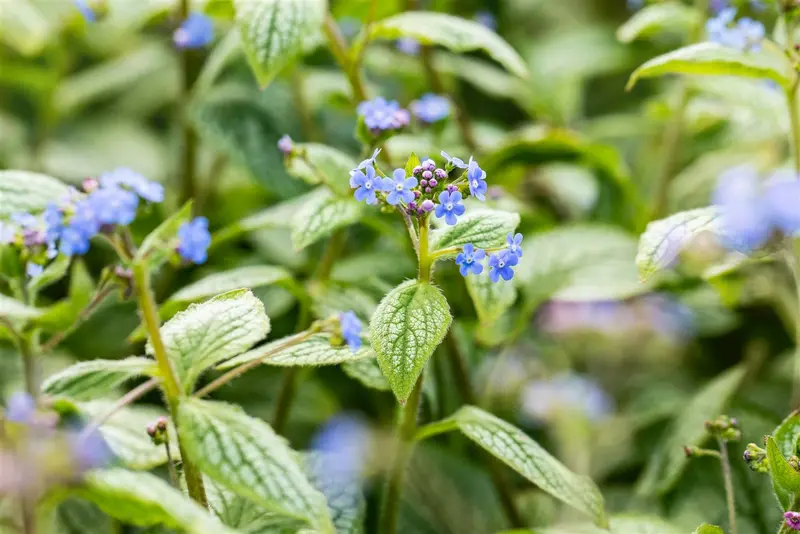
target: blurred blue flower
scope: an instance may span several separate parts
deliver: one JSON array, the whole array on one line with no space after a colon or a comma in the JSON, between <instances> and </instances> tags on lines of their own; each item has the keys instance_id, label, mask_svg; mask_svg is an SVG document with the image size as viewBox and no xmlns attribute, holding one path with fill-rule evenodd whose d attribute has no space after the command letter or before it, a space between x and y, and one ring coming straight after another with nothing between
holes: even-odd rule
<instances>
[{"instance_id":1,"label":"blurred blue flower","mask_svg":"<svg viewBox=\"0 0 800 534\"><path fill-rule=\"evenodd\" d=\"M487 192L488 186L486 182L486 174L472 157L470 157L467 173L467 178L471 195L482 201L485 201L485 193Z\"/></svg>"},{"instance_id":2,"label":"blurred blue flower","mask_svg":"<svg viewBox=\"0 0 800 534\"><path fill-rule=\"evenodd\" d=\"M74 4L79 11L86 22L90 23L95 22L96 18L94 13L89 4L87 0L73 0Z\"/></svg>"},{"instance_id":3,"label":"blurred blue flower","mask_svg":"<svg viewBox=\"0 0 800 534\"><path fill-rule=\"evenodd\" d=\"M471 272L477 275L482 273L484 267L482 263L479 263L485 258L485 252L483 249L475 248L473 244L467 244L463 246L463 251L456 256L455 263L460 266L460 272L462 276L466 276Z\"/></svg>"},{"instance_id":4,"label":"blurred blue flower","mask_svg":"<svg viewBox=\"0 0 800 534\"><path fill-rule=\"evenodd\" d=\"M17 227L14 225L0 221L0 245L9 244L15 240L17 231Z\"/></svg>"},{"instance_id":5,"label":"blurred blue flower","mask_svg":"<svg viewBox=\"0 0 800 534\"><path fill-rule=\"evenodd\" d=\"M144 200L153 203L161 203L164 199L164 188L160 183L149 180L142 175L128 168L119 168L112 171L102 174L99 179L100 185L104 188L126 188L131 190Z\"/></svg>"},{"instance_id":6,"label":"blurred blue flower","mask_svg":"<svg viewBox=\"0 0 800 534\"><path fill-rule=\"evenodd\" d=\"M211 243L211 236L208 230L208 219L204 217L197 217L191 221L182 224L178 231L178 238L179 242L177 251L184 260L199 264L204 263L207 259L207 250Z\"/></svg>"},{"instance_id":7,"label":"blurred blue flower","mask_svg":"<svg viewBox=\"0 0 800 534\"><path fill-rule=\"evenodd\" d=\"M70 451L77 468L82 472L106 466L112 459L114 455L107 443L100 433L97 429L92 429L87 432L80 430L73 430L66 436Z\"/></svg>"},{"instance_id":8,"label":"blurred blue flower","mask_svg":"<svg viewBox=\"0 0 800 534\"><path fill-rule=\"evenodd\" d=\"M722 223L724 231L726 245L744 253L750 252L765 244L770 235L772 228L769 211L762 195L757 172L754 168L747 166L740 166L725 171L720 177L712 196L713 203L722 209Z\"/></svg>"},{"instance_id":9,"label":"blurred blue flower","mask_svg":"<svg viewBox=\"0 0 800 534\"><path fill-rule=\"evenodd\" d=\"M11 215L11 220L22 228L24 229L29 228L33 228L38 226L38 222L37 218L33 215L27 212L16 212Z\"/></svg>"},{"instance_id":10,"label":"blurred blue flower","mask_svg":"<svg viewBox=\"0 0 800 534\"><path fill-rule=\"evenodd\" d=\"M43 271L45 267L41 265L30 261L26 265L26 276L29 278L33 278L40 275Z\"/></svg>"},{"instance_id":11,"label":"blurred blue flower","mask_svg":"<svg viewBox=\"0 0 800 534\"><path fill-rule=\"evenodd\" d=\"M318 469L314 469L315 478L320 479L323 489L343 489L346 485L359 484L365 472L372 439L368 427L360 417L351 415L336 415L327 421L320 431L312 439L311 450L320 457Z\"/></svg>"},{"instance_id":12,"label":"blurred blue flower","mask_svg":"<svg viewBox=\"0 0 800 534\"><path fill-rule=\"evenodd\" d=\"M176 46L181 49L192 49L204 47L213 41L214 35L214 31L213 22L211 18L199 12L193 12L183 22L173 35L173 40Z\"/></svg>"},{"instance_id":13,"label":"blurred blue flower","mask_svg":"<svg viewBox=\"0 0 800 534\"><path fill-rule=\"evenodd\" d=\"M633 11L637 11L643 7L645 2L645 0L627 0L627 6L629 10Z\"/></svg>"},{"instance_id":14,"label":"blurred blue flower","mask_svg":"<svg viewBox=\"0 0 800 534\"><path fill-rule=\"evenodd\" d=\"M382 97L378 97L369 101L364 101L359 104L357 110L364 120L364 124L372 131L377 132L393 129L401 128L408 124L409 118L408 111L401 108L399 104L396 100L388 101Z\"/></svg>"},{"instance_id":15,"label":"blurred blue flower","mask_svg":"<svg viewBox=\"0 0 800 534\"><path fill-rule=\"evenodd\" d=\"M736 16L736 8L728 7L719 11L717 15L706 22L706 30L709 40L716 43L743 51L747 50L758 51L765 34L765 29L761 23L752 19L745 17L733 24Z\"/></svg>"},{"instance_id":16,"label":"blurred blue flower","mask_svg":"<svg viewBox=\"0 0 800 534\"><path fill-rule=\"evenodd\" d=\"M409 37L405 37L397 40L395 45L397 50L405 54L410 55L415 55L419 54L421 46L419 42L415 39Z\"/></svg>"},{"instance_id":17,"label":"blurred blue flower","mask_svg":"<svg viewBox=\"0 0 800 534\"><path fill-rule=\"evenodd\" d=\"M376 192L384 189L383 179L377 175L373 166L366 166L363 173L360 169L353 171L350 178L350 184L351 188L357 188L354 194L355 200L360 201L365 200L367 204L373 204L377 203Z\"/></svg>"},{"instance_id":18,"label":"blurred blue flower","mask_svg":"<svg viewBox=\"0 0 800 534\"><path fill-rule=\"evenodd\" d=\"M493 31L495 31L497 27L497 23L494 15L490 12L485 10L481 10L476 13L474 17L475 21L487 28Z\"/></svg>"},{"instance_id":19,"label":"blurred blue flower","mask_svg":"<svg viewBox=\"0 0 800 534\"><path fill-rule=\"evenodd\" d=\"M445 119L450 115L451 109L450 101L445 97L431 93L427 93L411 103L410 108L413 115L422 121L429 124Z\"/></svg>"},{"instance_id":20,"label":"blurred blue flower","mask_svg":"<svg viewBox=\"0 0 800 534\"><path fill-rule=\"evenodd\" d=\"M12 422L23 424L29 424L33 421L36 414L36 404L34 399L28 394L24 392L15 392L8 399L4 415L5 419Z\"/></svg>"},{"instance_id":21,"label":"blurred blue flower","mask_svg":"<svg viewBox=\"0 0 800 534\"><path fill-rule=\"evenodd\" d=\"M582 376L571 373L565 373L546 380L539 380L531 381L524 389L522 395L522 408L524 413L535 420L544 421L549 420L560 412L567 411L576 412L585 415L590 421L598 421L614 411L614 400L595 382Z\"/></svg>"},{"instance_id":22,"label":"blurred blue flower","mask_svg":"<svg viewBox=\"0 0 800 534\"><path fill-rule=\"evenodd\" d=\"M348 312L341 313L339 317L342 336L352 351L355 352L362 346L361 333L363 328L363 324L358 318L353 311L346 311Z\"/></svg>"},{"instance_id":23,"label":"blurred blue flower","mask_svg":"<svg viewBox=\"0 0 800 534\"><path fill-rule=\"evenodd\" d=\"M510 232L507 236L506 241L508 248L509 253L518 257L522 257L523 252L521 248L521 244L523 239L523 236L520 232L515 235Z\"/></svg>"},{"instance_id":24,"label":"blurred blue flower","mask_svg":"<svg viewBox=\"0 0 800 534\"><path fill-rule=\"evenodd\" d=\"M53 245L60 235L63 225L63 214L56 204L50 202L46 207L43 216L45 227L46 237L48 244Z\"/></svg>"},{"instance_id":25,"label":"blurred blue flower","mask_svg":"<svg viewBox=\"0 0 800 534\"><path fill-rule=\"evenodd\" d=\"M418 185L418 180L413 177L406 177L406 173L404 169L397 168L393 173L393 178L385 178L383 181L383 190L389 192L386 198L387 203L391 205L396 205L401 202L408 204L414 200L415 196L412 189Z\"/></svg>"},{"instance_id":26,"label":"blurred blue flower","mask_svg":"<svg viewBox=\"0 0 800 534\"><path fill-rule=\"evenodd\" d=\"M91 203L96 221L101 225L128 225L135 219L139 201L138 196L131 191L115 187L97 189L89 195L88 200Z\"/></svg>"},{"instance_id":27,"label":"blurred blue flower","mask_svg":"<svg viewBox=\"0 0 800 534\"><path fill-rule=\"evenodd\" d=\"M765 202L772 219L772 223L785 234L790 235L800 231L800 181L794 171L777 171L768 181L765 186L764 193Z\"/></svg>"},{"instance_id":28,"label":"blurred blue flower","mask_svg":"<svg viewBox=\"0 0 800 534\"><path fill-rule=\"evenodd\" d=\"M468 166L464 161L459 158L450 156L445 152L441 150L441 156L446 159L446 169L448 172L455 168L467 168Z\"/></svg>"},{"instance_id":29,"label":"blurred blue flower","mask_svg":"<svg viewBox=\"0 0 800 534\"><path fill-rule=\"evenodd\" d=\"M435 208L435 214L438 219L444 217L447 224L451 226L457 224L457 217L463 215L466 209L462 202L462 194L458 191L453 192L443 191L438 196L439 203Z\"/></svg>"},{"instance_id":30,"label":"blurred blue flower","mask_svg":"<svg viewBox=\"0 0 800 534\"><path fill-rule=\"evenodd\" d=\"M513 267L517 265L519 261L518 256L512 254L507 250L502 250L497 253L490 256L488 263L490 270L489 276L491 281L494 283L498 282L501 277L507 281L512 279L514 275Z\"/></svg>"}]
</instances>

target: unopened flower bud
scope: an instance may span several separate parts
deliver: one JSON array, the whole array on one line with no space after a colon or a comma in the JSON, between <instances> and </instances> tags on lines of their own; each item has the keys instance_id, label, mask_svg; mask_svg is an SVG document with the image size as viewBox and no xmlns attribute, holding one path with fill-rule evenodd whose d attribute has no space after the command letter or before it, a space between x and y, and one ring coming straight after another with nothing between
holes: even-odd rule
<instances>
[{"instance_id":1,"label":"unopened flower bud","mask_svg":"<svg viewBox=\"0 0 800 534\"><path fill-rule=\"evenodd\" d=\"M412 171L412 174L415 176L419 176L423 171L423 169L421 165L417 165Z\"/></svg>"},{"instance_id":2,"label":"unopened flower bud","mask_svg":"<svg viewBox=\"0 0 800 534\"><path fill-rule=\"evenodd\" d=\"M422 203L420 207L425 212L429 212L433 210L435 206L433 201L431 199L427 199L422 202Z\"/></svg>"},{"instance_id":3,"label":"unopened flower bud","mask_svg":"<svg viewBox=\"0 0 800 534\"><path fill-rule=\"evenodd\" d=\"M438 186L438 182L436 179L433 179L429 180L429 186L433 188L437 187Z\"/></svg>"},{"instance_id":4,"label":"unopened flower bud","mask_svg":"<svg viewBox=\"0 0 800 534\"><path fill-rule=\"evenodd\" d=\"M429 170L425 170L422 174L422 178L426 180L430 180L433 176L433 173Z\"/></svg>"},{"instance_id":5,"label":"unopened flower bud","mask_svg":"<svg viewBox=\"0 0 800 534\"><path fill-rule=\"evenodd\" d=\"M413 201L408 204L408 211L410 212L414 212L417 210L417 206L416 202Z\"/></svg>"},{"instance_id":6,"label":"unopened flower bud","mask_svg":"<svg viewBox=\"0 0 800 534\"><path fill-rule=\"evenodd\" d=\"M434 173L436 177L440 180L442 180L446 179L448 175L446 171L444 169L438 168L437 168Z\"/></svg>"},{"instance_id":7,"label":"unopened flower bud","mask_svg":"<svg viewBox=\"0 0 800 534\"><path fill-rule=\"evenodd\" d=\"M160 417L159 419L147 426L146 430L154 445L161 445L167 442L168 437L167 434L167 419L164 417Z\"/></svg>"},{"instance_id":8,"label":"unopened flower bud","mask_svg":"<svg viewBox=\"0 0 800 534\"><path fill-rule=\"evenodd\" d=\"M421 187L425 187L428 186L428 181L424 179L420 180L420 185Z\"/></svg>"},{"instance_id":9,"label":"unopened flower bud","mask_svg":"<svg viewBox=\"0 0 800 534\"><path fill-rule=\"evenodd\" d=\"M293 143L292 139L288 135L284 135L278 141L277 145L280 151L286 156L291 155L293 148Z\"/></svg>"},{"instance_id":10,"label":"unopened flower bud","mask_svg":"<svg viewBox=\"0 0 800 534\"><path fill-rule=\"evenodd\" d=\"M458 191L458 187L452 184L451 184L446 187L448 192L452 193L456 191Z\"/></svg>"},{"instance_id":11,"label":"unopened flower bud","mask_svg":"<svg viewBox=\"0 0 800 534\"><path fill-rule=\"evenodd\" d=\"M762 448L753 443L747 444L747 446L743 456L746 463L751 470L764 473L768 472L767 457L766 451Z\"/></svg>"},{"instance_id":12,"label":"unopened flower bud","mask_svg":"<svg viewBox=\"0 0 800 534\"><path fill-rule=\"evenodd\" d=\"M162 416L156 422L156 429L160 431L166 431L168 426L168 422L167 418Z\"/></svg>"},{"instance_id":13,"label":"unopened flower bud","mask_svg":"<svg viewBox=\"0 0 800 534\"><path fill-rule=\"evenodd\" d=\"M430 159L426 159L422 164L423 171L427 171L431 172L436 169L436 165L434 161Z\"/></svg>"},{"instance_id":14,"label":"unopened flower bud","mask_svg":"<svg viewBox=\"0 0 800 534\"><path fill-rule=\"evenodd\" d=\"M415 199L416 199L420 198L421 194L420 191L416 190L415 189L414 194Z\"/></svg>"},{"instance_id":15,"label":"unopened flower bud","mask_svg":"<svg viewBox=\"0 0 800 534\"><path fill-rule=\"evenodd\" d=\"M87 193L91 193L99 187L99 183L97 179L93 178L87 178L82 181L82 189Z\"/></svg>"},{"instance_id":16,"label":"unopened flower bud","mask_svg":"<svg viewBox=\"0 0 800 534\"><path fill-rule=\"evenodd\" d=\"M426 187L425 190L426 193L431 193L432 191L431 187Z\"/></svg>"},{"instance_id":17,"label":"unopened flower bud","mask_svg":"<svg viewBox=\"0 0 800 534\"><path fill-rule=\"evenodd\" d=\"M696 453L696 447L690 446L683 446L684 454L688 457L693 457Z\"/></svg>"}]
</instances>

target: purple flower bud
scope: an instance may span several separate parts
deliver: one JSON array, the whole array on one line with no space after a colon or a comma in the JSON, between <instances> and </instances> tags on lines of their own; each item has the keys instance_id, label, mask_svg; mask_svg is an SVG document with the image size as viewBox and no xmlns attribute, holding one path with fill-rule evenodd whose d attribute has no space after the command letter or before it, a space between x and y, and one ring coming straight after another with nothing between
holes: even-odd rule
<instances>
[{"instance_id":1,"label":"purple flower bud","mask_svg":"<svg viewBox=\"0 0 800 534\"><path fill-rule=\"evenodd\" d=\"M423 187L427 187L428 185L428 181L424 179L420 180L420 186Z\"/></svg>"},{"instance_id":2,"label":"purple flower bud","mask_svg":"<svg viewBox=\"0 0 800 534\"><path fill-rule=\"evenodd\" d=\"M100 185L98 180L94 178L85 178L82 183L82 188L86 193L90 193L97 189Z\"/></svg>"},{"instance_id":3,"label":"purple flower bud","mask_svg":"<svg viewBox=\"0 0 800 534\"><path fill-rule=\"evenodd\" d=\"M417 210L417 206L416 202L413 201L408 204L408 210L412 212Z\"/></svg>"},{"instance_id":4,"label":"purple flower bud","mask_svg":"<svg viewBox=\"0 0 800 534\"><path fill-rule=\"evenodd\" d=\"M422 215L424 215L425 211L422 207L418 208L416 213L421 216Z\"/></svg>"},{"instance_id":5,"label":"purple flower bud","mask_svg":"<svg viewBox=\"0 0 800 534\"><path fill-rule=\"evenodd\" d=\"M794 530L800 530L800 513L792 511L787 511L784 515L785 521L787 526L788 526Z\"/></svg>"},{"instance_id":6,"label":"purple flower bud","mask_svg":"<svg viewBox=\"0 0 800 534\"><path fill-rule=\"evenodd\" d=\"M293 142L290 136L284 134L279 140L277 144L280 151L285 155L290 155L293 149Z\"/></svg>"},{"instance_id":7,"label":"purple flower bud","mask_svg":"<svg viewBox=\"0 0 800 534\"><path fill-rule=\"evenodd\" d=\"M421 205L421 209L425 212L429 212L433 210L435 206L434 202L430 199L427 199L423 201Z\"/></svg>"},{"instance_id":8,"label":"purple flower bud","mask_svg":"<svg viewBox=\"0 0 800 534\"><path fill-rule=\"evenodd\" d=\"M435 179L431 179L429 182L430 187L434 188L438 186L438 181Z\"/></svg>"},{"instance_id":9,"label":"purple flower bud","mask_svg":"<svg viewBox=\"0 0 800 534\"><path fill-rule=\"evenodd\" d=\"M23 241L26 247L30 247L44 244L46 241L46 236L44 232L40 230L36 229L24 229L23 232Z\"/></svg>"},{"instance_id":10,"label":"purple flower bud","mask_svg":"<svg viewBox=\"0 0 800 534\"><path fill-rule=\"evenodd\" d=\"M426 159L423 163L422 161L422 167L424 171L430 171L432 172L436 167L436 165L434 161L430 159Z\"/></svg>"},{"instance_id":11,"label":"purple flower bud","mask_svg":"<svg viewBox=\"0 0 800 534\"><path fill-rule=\"evenodd\" d=\"M448 176L447 172L443 169L439 168L437 168L434 173L436 177L440 180L445 180Z\"/></svg>"},{"instance_id":12,"label":"purple flower bud","mask_svg":"<svg viewBox=\"0 0 800 534\"><path fill-rule=\"evenodd\" d=\"M458 190L458 187L452 184L451 184L446 187L448 192L452 193Z\"/></svg>"},{"instance_id":13,"label":"purple flower bud","mask_svg":"<svg viewBox=\"0 0 800 534\"><path fill-rule=\"evenodd\" d=\"M432 178L433 174L430 170L425 170L422 174L422 178L428 180L429 180Z\"/></svg>"},{"instance_id":14,"label":"purple flower bud","mask_svg":"<svg viewBox=\"0 0 800 534\"><path fill-rule=\"evenodd\" d=\"M426 187L425 190L426 193L431 193L432 191L431 187Z\"/></svg>"},{"instance_id":15,"label":"purple flower bud","mask_svg":"<svg viewBox=\"0 0 800 534\"><path fill-rule=\"evenodd\" d=\"M415 199L416 199L420 198L421 194L420 191L416 190L415 189L414 194Z\"/></svg>"},{"instance_id":16,"label":"purple flower bud","mask_svg":"<svg viewBox=\"0 0 800 534\"><path fill-rule=\"evenodd\" d=\"M166 431L168 423L167 418L162 416L156 422L156 429L162 431Z\"/></svg>"},{"instance_id":17,"label":"purple flower bud","mask_svg":"<svg viewBox=\"0 0 800 534\"><path fill-rule=\"evenodd\" d=\"M424 171L421 165L419 165L413 168L412 174L416 176L417 176Z\"/></svg>"}]
</instances>

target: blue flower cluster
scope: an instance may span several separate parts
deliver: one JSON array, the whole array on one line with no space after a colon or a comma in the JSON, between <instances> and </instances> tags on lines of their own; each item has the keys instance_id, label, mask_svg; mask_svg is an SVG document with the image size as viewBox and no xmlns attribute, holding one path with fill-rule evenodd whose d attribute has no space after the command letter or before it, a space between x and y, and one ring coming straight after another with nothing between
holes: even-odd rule
<instances>
[{"instance_id":1,"label":"blue flower cluster","mask_svg":"<svg viewBox=\"0 0 800 534\"><path fill-rule=\"evenodd\" d=\"M448 117L451 112L451 105L449 100L445 97L431 93L428 93L411 103L410 108L413 115L419 120L427 124L431 124L442 120Z\"/></svg>"},{"instance_id":2,"label":"blue flower cluster","mask_svg":"<svg viewBox=\"0 0 800 534\"><path fill-rule=\"evenodd\" d=\"M375 99L361 102L357 108L359 115L363 118L365 126L374 134L378 134L385 131L401 129L409 124L410 120L410 115L408 110L402 108L396 100L388 101L382 97L376 97Z\"/></svg>"},{"instance_id":3,"label":"blue flower cluster","mask_svg":"<svg viewBox=\"0 0 800 534\"><path fill-rule=\"evenodd\" d=\"M800 182L794 172L782 170L777 171L761 184L757 170L749 166L740 166L730 169L721 175L713 195L713 202L722 208L722 220L727 246L744 253L749 253L763 246L775 232L790 235L800 231Z\"/></svg>"},{"instance_id":4,"label":"blue flower cluster","mask_svg":"<svg viewBox=\"0 0 800 534\"><path fill-rule=\"evenodd\" d=\"M489 255L488 262L490 280L495 284L501 279L508 281L512 279L514 275L513 267L517 265L523 253L521 247L523 236L519 233L515 235L510 233L506 237L506 247L493 254ZM477 275L483 272L484 267L481 262L486 256L486 252L482 249L477 248L472 244L466 244L456 258L455 263L460 266L460 272L463 277L472 273Z\"/></svg>"},{"instance_id":5,"label":"blue flower cluster","mask_svg":"<svg viewBox=\"0 0 800 534\"><path fill-rule=\"evenodd\" d=\"M759 22L745 16L734 23L737 9L730 7L721 10L716 16L708 20L706 24L706 31L710 41L740 50L758 51L765 34L764 26Z\"/></svg>"},{"instance_id":6,"label":"blue flower cluster","mask_svg":"<svg viewBox=\"0 0 800 534\"><path fill-rule=\"evenodd\" d=\"M342 337L353 352L358 351L362 345L361 333L364 326L353 311L348 311L340 314L339 316L340 328Z\"/></svg>"},{"instance_id":7,"label":"blue flower cluster","mask_svg":"<svg viewBox=\"0 0 800 534\"><path fill-rule=\"evenodd\" d=\"M173 33L173 41L176 47L180 49L193 49L205 47L213 41L214 35L214 31L213 22L211 18L199 12L192 12Z\"/></svg>"}]
</instances>

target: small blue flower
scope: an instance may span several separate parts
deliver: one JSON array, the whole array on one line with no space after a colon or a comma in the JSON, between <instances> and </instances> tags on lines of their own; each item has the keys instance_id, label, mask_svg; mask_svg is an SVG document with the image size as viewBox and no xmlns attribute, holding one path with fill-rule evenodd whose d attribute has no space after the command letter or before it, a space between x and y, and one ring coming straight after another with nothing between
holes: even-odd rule
<instances>
[{"instance_id":1,"label":"small blue flower","mask_svg":"<svg viewBox=\"0 0 800 534\"><path fill-rule=\"evenodd\" d=\"M49 203L46 207L43 215L48 243L52 243L59 237L63 224L63 214L55 203Z\"/></svg>"},{"instance_id":2,"label":"small blue flower","mask_svg":"<svg viewBox=\"0 0 800 534\"><path fill-rule=\"evenodd\" d=\"M99 468L106 466L112 459L114 455L109 446L98 430L94 429L86 433L81 430L74 430L67 435L67 440L72 458L81 472Z\"/></svg>"},{"instance_id":3,"label":"small blue flower","mask_svg":"<svg viewBox=\"0 0 800 534\"><path fill-rule=\"evenodd\" d=\"M160 183L148 180L142 175L128 168L119 168L112 171L102 174L99 179L100 185L104 188L126 188L133 191L144 200L153 203L161 203L164 199L164 188Z\"/></svg>"},{"instance_id":4,"label":"small blue flower","mask_svg":"<svg viewBox=\"0 0 800 534\"><path fill-rule=\"evenodd\" d=\"M725 171L720 177L712 196L713 203L722 209L722 224L726 237L727 245L734 249L744 253L750 252L762 246L769 238L772 230L772 226L768 207L764 201L758 178L758 173L754 168L747 166L740 166Z\"/></svg>"},{"instance_id":5,"label":"small blue flower","mask_svg":"<svg viewBox=\"0 0 800 534\"><path fill-rule=\"evenodd\" d=\"M482 263L480 263L485 257L485 252L483 249L475 248L473 244L467 244L463 246L463 251L456 256L455 263L460 266L460 272L462 276L466 276L471 272L477 275L482 273L484 267Z\"/></svg>"},{"instance_id":6,"label":"small blue flower","mask_svg":"<svg viewBox=\"0 0 800 534\"><path fill-rule=\"evenodd\" d=\"M348 311L340 314L339 318L340 322L340 327L342 336L352 351L355 352L362 346L361 333L363 328L363 324L358 318L353 311Z\"/></svg>"},{"instance_id":7,"label":"small blue flower","mask_svg":"<svg viewBox=\"0 0 800 534\"><path fill-rule=\"evenodd\" d=\"M94 13L89 4L87 0L73 0L74 4L79 11L86 22L90 23L95 22L96 18Z\"/></svg>"},{"instance_id":8,"label":"small blue flower","mask_svg":"<svg viewBox=\"0 0 800 534\"><path fill-rule=\"evenodd\" d=\"M29 213L25 212L17 212L11 215L11 220L18 225L23 229L27 229L34 228L38 226L38 222L37 218L33 215Z\"/></svg>"},{"instance_id":9,"label":"small blue flower","mask_svg":"<svg viewBox=\"0 0 800 534\"><path fill-rule=\"evenodd\" d=\"M452 192L444 191L439 194L438 199L440 203L435 207L435 214L437 218L445 217L445 222L449 225L455 225L457 222L457 217L463 215L466 209L462 202L462 194L458 191Z\"/></svg>"},{"instance_id":10,"label":"small blue flower","mask_svg":"<svg viewBox=\"0 0 800 534\"><path fill-rule=\"evenodd\" d=\"M421 46L419 42L415 39L409 37L405 37L396 41L396 48L401 52L408 55L418 55L420 51Z\"/></svg>"},{"instance_id":11,"label":"small blue flower","mask_svg":"<svg viewBox=\"0 0 800 534\"><path fill-rule=\"evenodd\" d=\"M59 245L59 251L66 256L83 255L89 250L90 242L90 238L76 226L71 224L62 230Z\"/></svg>"},{"instance_id":12,"label":"small blue flower","mask_svg":"<svg viewBox=\"0 0 800 534\"><path fill-rule=\"evenodd\" d=\"M501 277L507 281L512 279L514 275L513 267L517 265L519 261L519 257L506 250L502 250L496 254L490 256L488 262L490 269L490 278L493 283L498 282Z\"/></svg>"},{"instance_id":13,"label":"small blue flower","mask_svg":"<svg viewBox=\"0 0 800 534\"><path fill-rule=\"evenodd\" d=\"M431 93L427 93L419 99L412 102L410 108L415 117L426 123L430 124L445 119L450 115L451 109L450 101L445 97Z\"/></svg>"},{"instance_id":14,"label":"small blue flower","mask_svg":"<svg viewBox=\"0 0 800 534\"><path fill-rule=\"evenodd\" d=\"M188 17L173 34L173 40L176 46L180 49L192 49L204 47L213 41L214 35L213 21L210 17L198 12L193 12Z\"/></svg>"},{"instance_id":15,"label":"small blue flower","mask_svg":"<svg viewBox=\"0 0 800 534\"><path fill-rule=\"evenodd\" d=\"M381 148L376 148L373 152L371 157L360 162L356 169L351 172L351 177L356 170L364 169L368 166L372 166L374 167L377 157L381 151Z\"/></svg>"},{"instance_id":16,"label":"small blue flower","mask_svg":"<svg viewBox=\"0 0 800 534\"><path fill-rule=\"evenodd\" d=\"M441 156L446 159L446 169L448 172L455 168L467 168L468 166L464 161L459 158L450 156L445 152L441 150Z\"/></svg>"},{"instance_id":17,"label":"small blue flower","mask_svg":"<svg viewBox=\"0 0 800 534\"><path fill-rule=\"evenodd\" d=\"M495 31L497 27L497 23L495 17L490 11L483 10L476 13L474 17L475 21L487 28L493 31Z\"/></svg>"},{"instance_id":18,"label":"small blue flower","mask_svg":"<svg viewBox=\"0 0 800 534\"><path fill-rule=\"evenodd\" d=\"M0 221L0 245L4 245L12 243L15 240L17 232L17 227L14 225Z\"/></svg>"},{"instance_id":19,"label":"small blue flower","mask_svg":"<svg viewBox=\"0 0 800 534\"><path fill-rule=\"evenodd\" d=\"M479 166L477 162L470 157L467 173L467 178L471 195L482 201L485 201L485 193L487 192L488 186L485 179L486 177L486 173Z\"/></svg>"},{"instance_id":20,"label":"small blue flower","mask_svg":"<svg viewBox=\"0 0 800 534\"><path fill-rule=\"evenodd\" d=\"M404 169L396 169L393 173L393 178L387 178L383 180L383 190L389 192L386 199L387 203L391 205L396 205L401 202L408 204L416 199L414 193L411 189L417 186L418 180L413 177L406 177L406 173Z\"/></svg>"},{"instance_id":21,"label":"small blue flower","mask_svg":"<svg viewBox=\"0 0 800 534\"><path fill-rule=\"evenodd\" d=\"M44 266L29 261L26 265L26 276L29 278L33 278L38 276L44 271Z\"/></svg>"},{"instance_id":22,"label":"small blue flower","mask_svg":"<svg viewBox=\"0 0 800 534\"><path fill-rule=\"evenodd\" d=\"M7 402L5 413L5 419L15 423L26 424L30 424L33 420L36 414L36 404L34 400L29 394L22 392L18 392L11 395Z\"/></svg>"},{"instance_id":23,"label":"small blue flower","mask_svg":"<svg viewBox=\"0 0 800 534\"><path fill-rule=\"evenodd\" d=\"M790 235L800 231L800 183L796 174L790 171L777 171L768 182L764 192L764 199L773 224L785 234Z\"/></svg>"},{"instance_id":24,"label":"small blue flower","mask_svg":"<svg viewBox=\"0 0 800 534\"><path fill-rule=\"evenodd\" d=\"M522 402L523 410L528 415L537 420L549 420L564 412L577 412L584 415L591 421L597 421L609 415L614 409L613 399L594 381L579 375L566 373L546 380L538 380L532 381L523 389Z\"/></svg>"},{"instance_id":25,"label":"small blue flower","mask_svg":"<svg viewBox=\"0 0 800 534\"><path fill-rule=\"evenodd\" d=\"M364 473L369 454L369 450L372 439L369 429L365 423L360 417L352 415L336 415L326 422L322 429L314 437L311 444L311 450L318 455L320 460L312 471L317 479L321 480L320 489L324 492L329 489L339 495L353 489L348 487L355 483L360 492L360 479Z\"/></svg>"},{"instance_id":26,"label":"small blue flower","mask_svg":"<svg viewBox=\"0 0 800 534\"><path fill-rule=\"evenodd\" d=\"M204 217L197 217L191 221L182 224L178 231L178 236L179 244L177 250L180 256L185 260L198 264L206 263L207 257L207 251L211 243L211 236L208 230L208 219Z\"/></svg>"},{"instance_id":27,"label":"small blue flower","mask_svg":"<svg viewBox=\"0 0 800 534\"><path fill-rule=\"evenodd\" d=\"M350 184L351 188L357 188L354 194L355 199L358 201L366 200L366 203L370 205L377 203L376 192L384 189L383 181L376 173L374 167L370 166L366 166L365 171L359 170L354 171L350 178Z\"/></svg>"},{"instance_id":28,"label":"small blue flower","mask_svg":"<svg viewBox=\"0 0 800 534\"><path fill-rule=\"evenodd\" d=\"M523 236L520 232L514 235L510 232L507 236L506 241L508 248L509 253L518 257L522 257L523 253L520 245L522 244Z\"/></svg>"},{"instance_id":29,"label":"small blue flower","mask_svg":"<svg viewBox=\"0 0 800 534\"><path fill-rule=\"evenodd\" d=\"M764 28L761 23L746 17L741 19L733 26L736 15L736 9L732 7L722 9L715 17L708 20L706 24L706 31L710 41L729 47L744 51L749 50L758 51L765 34Z\"/></svg>"},{"instance_id":30,"label":"small blue flower","mask_svg":"<svg viewBox=\"0 0 800 534\"><path fill-rule=\"evenodd\" d=\"M761 43L765 36L765 29L763 24L750 18L746 17L739 20L737 24L736 29L742 36L746 44L740 48L744 50L759 51L761 48Z\"/></svg>"},{"instance_id":31,"label":"small blue flower","mask_svg":"<svg viewBox=\"0 0 800 534\"><path fill-rule=\"evenodd\" d=\"M364 124L372 131L379 132L388 130L401 128L409 123L409 115L407 110L401 108L399 104L396 100L388 101L382 97L378 97L372 100L361 102L358 106L357 111L364 119Z\"/></svg>"},{"instance_id":32,"label":"small blue flower","mask_svg":"<svg viewBox=\"0 0 800 534\"><path fill-rule=\"evenodd\" d=\"M115 187L98 189L89 195L88 200L91 204L93 208L96 221L103 225L120 225L125 226L131 223L135 219L139 201L139 197L131 191Z\"/></svg>"}]
</instances>

